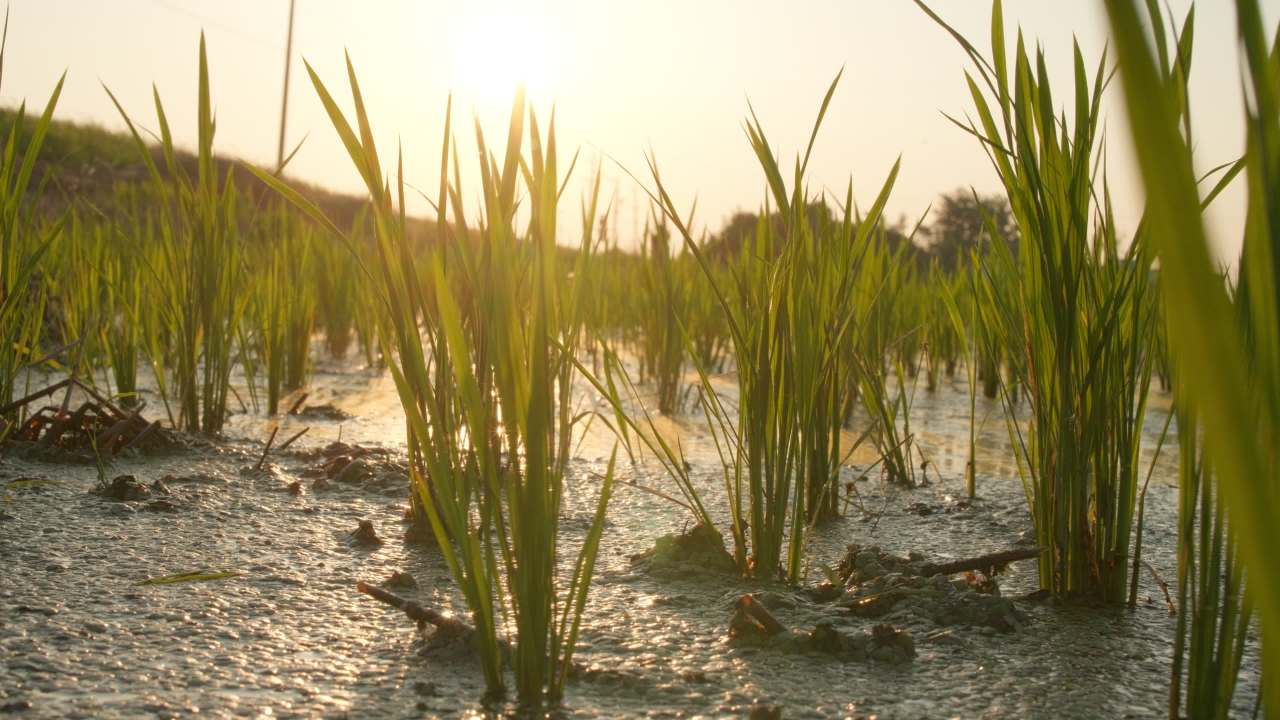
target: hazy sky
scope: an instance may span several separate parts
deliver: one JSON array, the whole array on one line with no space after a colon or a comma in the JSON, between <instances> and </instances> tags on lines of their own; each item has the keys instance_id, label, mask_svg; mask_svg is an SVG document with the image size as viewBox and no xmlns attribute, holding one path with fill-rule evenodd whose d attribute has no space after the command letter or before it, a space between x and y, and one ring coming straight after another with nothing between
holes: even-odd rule
<instances>
[{"instance_id":1,"label":"hazy sky","mask_svg":"<svg viewBox=\"0 0 1280 720\"><path fill-rule=\"evenodd\" d=\"M811 162L811 184L841 194L851 175L858 198L868 204L899 153L904 162L889 212L916 217L942 192L971 184L983 192L995 190L995 176L979 146L939 114L963 115L970 107L962 75L968 61L953 41L909 0L817 0L785 3L738 0L570 0L535 2L400 0L298 0L294 48L346 102L343 48L350 50L384 155L403 142L409 181L434 196L446 97L454 91L455 123L464 154L472 147L472 113L500 145L513 85L523 78L542 117L555 99L561 146L584 150L579 176L607 154L643 177L643 151L652 148L677 201L686 207L697 197L699 224L716 228L737 208L755 209L763 196L763 182L741 126L750 99L785 167L804 143L825 89L842 65L846 69ZM136 120L154 128L150 84L157 83L180 144L193 145L198 32L206 31L218 124L217 150L268 164L275 158L288 0L11 0L12 17L0 103L43 103L61 71L70 71L58 117L122 126L100 83L109 85ZM1198 5L1193 101L1198 160L1205 169L1237 156L1242 146L1242 119L1232 2L1208 0ZM1045 46L1060 97L1067 97L1071 40L1075 34L1088 61L1096 64L1108 36L1100 0L1008 0L1005 10L1010 35L1016 23ZM291 174L338 190L357 191L360 184L299 63L294 63L288 145L311 133L291 167ZM1141 209L1117 90L1108 109L1112 182L1124 230L1132 230ZM935 9L984 48L988 46L990 4L985 0L934 0ZM639 192L606 157L604 190L618 201L621 232L631 234ZM1237 246L1243 203L1238 193L1221 198L1210 219L1223 247ZM1265 1L1269 21L1280 15L1280 0ZM1180 18L1188 0L1169 0ZM576 201L561 224L576 216Z\"/></svg>"}]
</instances>

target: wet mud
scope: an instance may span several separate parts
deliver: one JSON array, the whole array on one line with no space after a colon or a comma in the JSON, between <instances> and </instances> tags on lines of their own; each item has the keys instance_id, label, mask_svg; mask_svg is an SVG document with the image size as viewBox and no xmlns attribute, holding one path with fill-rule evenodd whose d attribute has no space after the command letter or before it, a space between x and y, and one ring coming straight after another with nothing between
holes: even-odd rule
<instances>
[{"instance_id":1,"label":"wet mud","mask_svg":"<svg viewBox=\"0 0 1280 720\"><path fill-rule=\"evenodd\" d=\"M261 457L268 419L246 412L235 417L227 440L115 458L104 481L94 463L51 463L10 452L0 458L0 711L22 717L409 717L513 712L512 706L482 704L483 679L467 648L434 640L401 612L357 591L357 582L373 584L464 622L467 615L438 549L405 539L407 494L402 421L392 382L380 373L333 365L318 370L311 399L338 412L285 418L280 437L311 428L293 447ZM918 393L911 420L930 459L930 486L909 490L885 485L859 456L842 478L858 491L843 517L816 527L809 541L808 582L801 588L737 578L732 556L679 508L653 494L618 487L606 526L572 680L559 715L578 717L1134 717L1163 716L1174 623L1150 574L1140 576L1137 609L1060 606L1027 599L1037 588L1035 561L1013 562L994 581L982 574L929 575L923 566L1027 545L1030 524L1003 422L996 407L980 435L978 498L961 500L968 439L968 398L963 386L946 383L936 394ZM590 524L597 485L614 440L592 429L572 463L562 525L569 563ZM1161 460L1148 498L1144 556L1168 578L1175 577L1176 466ZM696 480L717 523L728 517L715 450L694 416L676 417ZM731 630L746 595L783 627L759 637ZM620 480L671 489L655 464L619 462ZM1241 714L1251 711L1258 678L1256 647L1250 647L1236 703ZM1153 446L1163 420L1156 409L1145 433Z\"/></svg>"}]
</instances>

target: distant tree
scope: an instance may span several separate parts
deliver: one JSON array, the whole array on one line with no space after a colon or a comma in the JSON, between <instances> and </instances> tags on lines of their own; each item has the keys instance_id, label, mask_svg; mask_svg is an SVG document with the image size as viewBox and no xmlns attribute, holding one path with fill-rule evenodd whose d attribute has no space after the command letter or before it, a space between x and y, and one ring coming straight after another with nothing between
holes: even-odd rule
<instances>
[{"instance_id":1,"label":"distant tree","mask_svg":"<svg viewBox=\"0 0 1280 720\"><path fill-rule=\"evenodd\" d=\"M758 214L750 212L738 211L729 219L719 233L715 234L712 238L710 246L710 252L713 256L724 257L736 255L745 240L755 233L759 218Z\"/></svg>"},{"instance_id":2,"label":"distant tree","mask_svg":"<svg viewBox=\"0 0 1280 720\"><path fill-rule=\"evenodd\" d=\"M708 248L708 254L714 257L727 257L735 255L739 252L745 240L756 232L760 217L758 213L739 211L732 215L719 232L712 235ZM843 221L843 214L822 201L809 203L807 209L809 224L815 228ZM884 221L885 241L891 251L896 251L899 245L908 239L910 231L905 216L892 225ZM775 230L781 236L785 224L776 212L771 215ZM927 267L928 257L920 257L921 267ZM911 256L923 256L923 253L912 252Z\"/></svg>"},{"instance_id":3,"label":"distant tree","mask_svg":"<svg viewBox=\"0 0 1280 720\"><path fill-rule=\"evenodd\" d=\"M928 230L928 251L946 271L953 271L962 257L972 248L982 249L991 240L986 223L988 219L1007 243L1017 243L1017 228L1007 199L1000 195L977 196L970 190L962 188L942 196L933 213L934 219Z\"/></svg>"}]
</instances>

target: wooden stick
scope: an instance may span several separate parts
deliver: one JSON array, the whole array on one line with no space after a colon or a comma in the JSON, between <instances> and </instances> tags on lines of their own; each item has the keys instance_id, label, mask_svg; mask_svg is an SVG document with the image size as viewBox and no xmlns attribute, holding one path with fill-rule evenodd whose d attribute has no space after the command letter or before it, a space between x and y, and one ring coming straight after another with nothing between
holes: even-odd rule
<instances>
[{"instance_id":1,"label":"wooden stick","mask_svg":"<svg viewBox=\"0 0 1280 720\"><path fill-rule=\"evenodd\" d=\"M57 443L67 431L78 427L90 410L100 409L92 402L85 402L71 414L60 413L61 416L57 418L39 441L41 447L51 447Z\"/></svg>"},{"instance_id":2,"label":"wooden stick","mask_svg":"<svg viewBox=\"0 0 1280 720\"><path fill-rule=\"evenodd\" d=\"M0 408L0 415L7 415L16 410L21 408L30 403L57 392L58 390L71 384L72 380L68 378L47 387L32 393L22 398L9 403Z\"/></svg>"},{"instance_id":3,"label":"wooden stick","mask_svg":"<svg viewBox=\"0 0 1280 720\"><path fill-rule=\"evenodd\" d=\"M58 357L67 351L81 345L82 339L77 339L54 349L40 359L28 363L26 367L35 367Z\"/></svg>"},{"instance_id":4,"label":"wooden stick","mask_svg":"<svg viewBox=\"0 0 1280 720\"><path fill-rule=\"evenodd\" d=\"M310 427L308 425L290 437L283 443L279 446L278 451L282 452L288 448L292 443L304 435L309 431Z\"/></svg>"},{"instance_id":5,"label":"wooden stick","mask_svg":"<svg viewBox=\"0 0 1280 720\"><path fill-rule=\"evenodd\" d=\"M254 468L255 471L260 471L271 448L277 433L279 429L279 425L274 426L267 442L264 447L262 454Z\"/></svg>"},{"instance_id":6,"label":"wooden stick","mask_svg":"<svg viewBox=\"0 0 1280 720\"><path fill-rule=\"evenodd\" d=\"M93 388L73 377L72 382L93 398L101 405L112 412L118 419L122 419L130 415L124 411L108 399L103 396Z\"/></svg>"},{"instance_id":7,"label":"wooden stick","mask_svg":"<svg viewBox=\"0 0 1280 720\"><path fill-rule=\"evenodd\" d=\"M309 393L303 391L292 405L287 413L289 415L296 415L304 402L309 397Z\"/></svg>"},{"instance_id":8,"label":"wooden stick","mask_svg":"<svg viewBox=\"0 0 1280 720\"><path fill-rule=\"evenodd\" d=\"M114 446L117 440L137 422L141 422L145 425L137 413L115 422L98 435L95 441L95 445L100 449L105 448L110 454L114 455L115 451Z\"/></svg>"},{"instance_id":9,"label":"wooden stick","mask_svg":"<svg viewBox=\"0 0 1280 720\"><path fill-rule=\"evenodd\" d=\"M757 632L769 636L785 631L785 627L751 594L743 594L737 602L735 614L730 622L730 630L732 635L737 635L745 631L749 633Z\"/></svg>"},{"instance_id":10,"label":"wooden stick","mask_svg":"<svg viewBox=\"0 0 1280 720\"><path fill-rule=\"evenodd\" d=\"M239 405L242 412L248 412L248 409L243 400L235 389L233 385L228 384L227 387L231 394L236 400Z\"/></svg>"},{"instance_id":11,"label":"wooden stick","mask_svg":"<svg viewBox=\"0 0 1280 720\"><path fill-rule=\"evenodd\" d=\"M144 439L158 431L160 427L160 421L154 421L149 424L122 448L121 451L140 445Z\"/></svg>"},{"instance_id":12,"label":"wooden stick","mask_svg":"<svg viewBox=\"0 0 1280 720\"><path fill-rule=\"evenodd\" d=\"M399 596L380 587L370 585L363 582L357 582L357 590L383 603L402 610L411 619L419 623L428 623L438 628L447 628L464 630L474 632L474 628L459 620L445 616L436 610Z\"/></svg>"},{"instance_id":13,"label":"wooden stick","mask_svg":"<svg viewBox=\"0 0 1280 720\"><path fill-rule=\"evenodd\" d=\"M1163 578L1157 570L1150 562L1143 560L1142 563L1150 572L1153 578L1162 591L1166 601L1169 616L1172 617L1178 615L1178 608L1171 596L1169 583Z\"/></svg>"},{"instance_id":14,"label":"wooden stick","mask_svg":"<svg viewBox=\"0 0 1280 720\"><path fill-rule=\"evenodd\" d=\"M925 576L940 575L950 575L968 571L979 571L988 572L994 568L1001 567L1013 561L1037 558L1045 552L1048 548L1038 546L1030 548L1011 550L943 563L931 563L924 566L921 574Z\"/></svg>"}]
</instances>

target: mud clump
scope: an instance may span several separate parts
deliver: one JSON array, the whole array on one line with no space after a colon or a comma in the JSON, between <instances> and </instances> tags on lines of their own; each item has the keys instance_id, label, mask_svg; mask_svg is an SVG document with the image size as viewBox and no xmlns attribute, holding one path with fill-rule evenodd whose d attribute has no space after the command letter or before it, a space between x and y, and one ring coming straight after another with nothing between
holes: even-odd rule
<instances>
[{"instance_id":1,"label":"mud clump","mask_svg":"<svg viewBox=\"0 0 1280 720\"><path fill-rule=\"evenodd\" d=\"M405 589L415 589L419 586L416 580L410 573L402 571L394 571L382 585L390 588Z\"/></svg>"},{"instance_id":2,"label":"mud clump","mask_svg":"<svg viewBox=\"0 0 1280 720\"><path fill-rule=\"evenodd\" d=\"M97 490L97 495L119 502L130 502L144 500L151 497L152 488L148 486L132 475L117 475L108 483L102 484ZM156 480L156 486L164 488L164 484ZM168 493L168 487L163 490Z\"/></svg>"},{"instance_id":3,"label":"mud clump","mask_svg":"<svg viewBox=\"0 0 1280 720\"><path fill-rule=\"evenodd\" d=\"M989 627L1001 632L1012 632L1022 627L1027 620L1010 600L1001 596L993 576L969 572L955 579L935 571L936 566L914 553L905 558L887 553L877 548L851 545L837 571L847 588L837 602L856 616L866 618L889 618L904 622L923 619L941 626Z\"/></svg>"},{"instance_id":4,"label":"mud clump","mask_svg":"<svg viewBox=\"0 0 1280 720\"><path fill-rule=\"evenodd\" d=\"M846 553L836 568L837 577L848 587L854 587L864 582L890 574L911 575L921 575L925 572L926 560L923 555L912 552L905 558L888 553L875 546L865 547L854 544L848 546Z\"/></svg>"},{"instance_id":5,"label":"mud clump","mask_svg":"<svg viewBox=\"0 0 1280 720\"><path fill-rule=\"evenodd\" d=\"M712 527L701 523L680 534L670 534L659 537L652 548L630 557L633 566L651 574L668 576L685 575L691 573L735 573L738 567L732 555L726 550L723 536Z\"/></svg>"},{"instance_id":6,"label":"mud clump","mask_svg":"<svg viewBox=\"0 0 1280 720\"><path fill-rule=\"evenodd\" d=\"M319 491L330 488L333 484L362 486L367 489L398 488L407 487L409 474L405 464L392 459L390 452L381 448L367 448L336 442L317 452L313 451L302 456L319 462L311 466L302 469L297 473L302 477L314 479L313 489Z\"/></svg>"},{"instance_id":7,"label":"mud clump","mask_svg":"<svg viewBox=\"0 0 1280 720\"><path fill-rule=\"evenodd\" d=\"M314 420L343 421L351 419L353 416L349 413L342 410L330 403L326 403L319 405L309 405L293 415L304 418Z\"/></svg>"},{"instance_id":8,"label":"mud clump","mask_svg":"<svg viewBox=\"0 0 1280 720\"><path fill-rule=\"evenodd\" d=\"M762 604L755 596L747 594L741 596L735 605L735 610L729 625L729 637L734 640L766 640L785 632L785 628Z\"/></svg>"},{"instance_id":9,"label":"mud clump","mask_svg":"<svg viewBox=\"0 0 1280 720\"><path fill-rule=\"evenodd\" d=\"M350 538L353 545L364 548L374 548L379 547L384 543L377 534L373 524L370 520L361 520L356 529L350 534Z\"/></svg>"},{"instance_id":10,"label":"mud clump","mask_svg":"<svg viewBox=\"0 0 1280 720\"><path fill-rule=\"evenodd\" d=\"M887 624L875 625L870 634L870 646L864 646L873 660L894 664L906 662L915 656L914 642L910 633Z\"/></svg>"},{"instance_id":11,"label":"mud clump","mask_svg":"<svg viewBox=\"0 0 1280 720\"><path fill-rule=\"evenodd\" d=\"M841 632L831 623L818 623L810 633L798 637L804 650L836 656L849 661L862 662L873 662L891 665L908 664L916 655L914 640L911 633L888 624L875 625L870 632L852 634Z\"/></svg>"},{"instance_id":12,"label":"mud clump","mask_svg":"<svg viewBox=\"0 0 1280 720\"><path fill-rule=\"evenodd\" d=\"M888 624L875 625L870 632L852 633L841 632L832 622L818 623L809 633L786 629L763 605L754 595L741 595L729 624L729 639L736 644L764 647L784 652L826 654L846 661L863 662L872 661L887 664L902 664L910 661L916 656L914 639L910 633Z\"/></svg>"},{"instance_id":13,"label":"mud clump","mask_svg":"<svg viewBox=\"0 0 1280 720\"><path fill-rule=\"evenodd\" d=\"M934 515L952 515L966 512L972 509L972 502L964 498L957 499L947 496L940 506L921 501L913 502L903 509L906 513L920 517L926 517Z\"/></svg>"},{"instance_id":14,"label":"mud clump","mask_svg":"<svg viewBox=\"0 0 1280 720\"><path fill-rule=\"evenodd\" d=\"M149 484L145 484L132 475L120 475L108 482L99 484L92 492L103 498L114 502L134 504L137 509L152 512L178 512L188 508L193 499L188 495L180 495L171 490L167 482L170 476L156 480Z\"/></svg>"}]
</instances>

